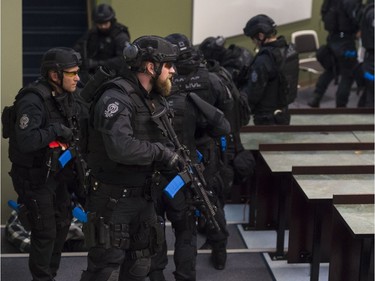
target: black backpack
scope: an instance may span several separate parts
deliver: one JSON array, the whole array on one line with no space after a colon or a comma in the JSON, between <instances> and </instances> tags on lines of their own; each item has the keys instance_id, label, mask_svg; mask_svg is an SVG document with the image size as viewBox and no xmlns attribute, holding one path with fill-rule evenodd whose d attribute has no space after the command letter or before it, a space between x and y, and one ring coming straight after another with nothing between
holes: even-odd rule
<instances>
[{"instance_id":1,"label":"black backpack","mask_svg":"<svg viewBox=\"0 0 375 281\"><path fill-rule=\"evenodd\" d=\"M345 0L347 1L339 0L324 0L321 9L321 16L324 26L325 30L331 33L343 32L346 33L356 33L358 29L360 12L362 5L362 0Z\"/></svg>"},{"instance_id":2,"label":"black backpack","mask_svg":"<svg viewBox=\"0 0 375 281\"><path fill-rule=\"evenodd\" d=\"M335 0L324 0L322 5L321 8L321 17L324 24L324 29L328 31L329 32L334 32L338 30L339 29L338 16L338 6Z\"/></svg>"},{"instance_id":3,"label":"black backpack","mask_svg":"<svg viewBox=\"0 0 375 281\"><path fill-rule=\"evenodd\" d=\"M239 91L232 78L231 74L225 67L220 65L217 61L209 60L207 63L207 69L211 72L216 73L227 88L230 92L233 98L235 107L230 113L225 112L226 116L228 115L237 114L239 117L232 117L237 121L233 121L236 123L235 128L232 128L234 132L235 130L239 130L239 128L248 124L250 120L251 116L250 108L248 104L247 97ZM231 126L235 125L231 123Z\"/></svg>"},{"instance_id":4,"label":"black backpack","mask_svg":"<svg viewBox=\"0 0 375 281\"><path fill-rule=\"evenodd\" d=\"M254 59L254 55L250 51L245 48L232 44L226 50L221 59L220 64L224 67L231 73L233 81L239 89L243 84L247 83L251 63Z\"/></svg>"},{"instance_id":5,"label":"black backpack","mask_svg":"<svg viewBox=\"0 0 375 281\"><path fill-rule=\"evenodd\" d=\"M4 139L8 139L14 129L14 127L16 123L16 112L15 105L16 101L27 93L30 92L36 93L42 100L46 100L45 99L44 89L47 87L41 84L36 85L36 83L32 83L25 87L24 87L18 92L12 105L4 107L1 117L2 127L2 136Z\"/></svg>"},{"instance_id":6,"label":"black backpack","mask_svg":"<svg viewBox=\"0 0 375 281\"><path fill-rule=\"evenodd\" d=\"M279 99L277 104L282 107L286 106L294 101L297 96L298 90L299 68L299 55L295 48L294 44L290 43L283 49L281 54L283 58L281 64L277 67L279 83L278 94ZM273 59L276 65L276 60L273 53L272 48L263 48L261 52L267 52Z\"/></svg>"},{"instance_id":7,"label":"black backpack","mask_svg":"<svg viewBox=\"0 0 375 281\"><path fill-rule=\"evenodd\" d=\"M280 96L286 98L286 103L289 104L293 102L297 96L298 91L299 69L299 55L295 48L294 44L290 44L285 48L284 55L284 59L282 64L279 69L279 77L281 85L279 92Z\"/></svg>"}]
</instances>

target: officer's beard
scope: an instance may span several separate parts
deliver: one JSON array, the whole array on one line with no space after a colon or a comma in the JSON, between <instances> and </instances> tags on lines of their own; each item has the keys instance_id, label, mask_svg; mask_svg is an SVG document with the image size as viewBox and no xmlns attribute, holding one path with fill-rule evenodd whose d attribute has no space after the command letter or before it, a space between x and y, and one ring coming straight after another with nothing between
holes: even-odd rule
<instances>
[{"instance_id":1,"label":"officer's beard","mask_svg":"<svg viewBox=\"0 0 375 281\"><path fill-rule=\"evenodd\" d=\"M165 97L169 96L171 91L172 85L171 78L168 78L164 80L161 80L159 77L156 81L155 86L156 90L163 96Z\"/></svg>"}]
</instances>

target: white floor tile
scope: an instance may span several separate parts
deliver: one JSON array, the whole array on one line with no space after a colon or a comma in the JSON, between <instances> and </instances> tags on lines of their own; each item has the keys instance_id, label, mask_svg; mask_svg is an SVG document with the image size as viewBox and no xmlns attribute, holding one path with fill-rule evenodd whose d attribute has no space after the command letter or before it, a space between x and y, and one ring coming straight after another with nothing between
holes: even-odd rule
<instances>
[{"instance_id":1,"label":"white floor tile","mask_svg":"<svg viewBox=\"0 0 375 281\"><path fill-rule=\"evenodd\" d=\"M277 281L289 281L293 280L300 281L310 281L310 265L306 263L300 264L288 264L286 260L279 260L275 261L271 259L268 253L264 253L265 260L266 260L274 276ZM320 265L319 276L319 281L328 281L329 263L323 263Z\"/></svg>"},{"instance_id":2,"label":"white floor tile","mask_svg":"<svg viewBox=\"0 0 375 281\"><path fill-rule=\"evenodd\" d=\"M226 204L224 207L225 214L227 222L231 224L236 223L247 223L249 220L249 208L248 204Z\"/></svg>"}]
</instances>

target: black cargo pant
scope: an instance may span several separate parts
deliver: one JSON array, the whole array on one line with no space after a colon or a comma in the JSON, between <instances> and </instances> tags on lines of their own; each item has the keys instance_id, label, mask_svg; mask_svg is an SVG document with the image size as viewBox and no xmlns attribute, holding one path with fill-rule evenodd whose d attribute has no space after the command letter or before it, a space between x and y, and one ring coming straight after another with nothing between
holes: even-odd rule
<instances>
[{"instance_id":1,"label":"black cargo pant","mask_svg":"<svg viewBox=\"0 0 375 281\"><path fill-rule=\"evenodd\" d=\"M151 261L151 257L154 253L157 247L156 234L156 217L153 202L145 197L142 192L137 192L143 187L125 188L118 186L118 192L114 192L115 188L99 184L97 188L91 188L89 194L87 201L87 209L90 215L95 221L93 226L95 230L89 234L85 231L85 240L89 245L88 260L87 270L82 273L80 281L104 281L111 280L118 275L118 280L137 281L144 280L149 272ZM91 239L91 235L94 235L93 242ZM91 222L89 221L87 227Z\"/></svg>"},{"instance_id":2,"label":"black cargo pant","mask_svg":"<svg viewBox=\"0 0 375 281\"><path fill-rule=\"evenodd\" d=\"M212 203L217 207L215 218L220 227L218 232L212 225L208 224L205 225L204 229L200 229L202 230L206 236L207 242L211 245L213 249L217 249L224 250L226 249L228 234L224 209L224 200L221 198L225 197L225 190L227 189L226 184L227 186L226 180L221 177L226 175L220 172L220 158L219 151L217 146L212 146L212 143L207 143L197 148L203 155L205 170L204 168L203 174L207 184L206 188L209 193L210 191Z\"/></svg>"},{"instance_id":3,"label":"black cargo pant","mask_svg":"<svg viewBox=\"0 0 375 281\"><path fill-rule=\"evenodd\" d=\"M18 167L14 165L10 173L13 182L14 188L19 197L19 203L25 204L29 213L28 218L31 228L31 243L29 259L29 268L34 281L51 281L56 276L60 263L62 249L68 233L72 217L71 212L71 197L66 184L57 182L51 175L45 183L46 175L45 171L38 169L30 169Z\"/></svg>"},{"instance_id":4,"label":"black cargo pant","mask_svg":"<svg viewBox=\"0 0 375 281\"><path fill-rule=\"evenodd\" d=\"M340 78L338 86L336 93L336 107L346 107L348 102L354 78L353 72L357 64L357 55L355 41L355 36L350 34L342 37L339 34L329 35L327 42L331 49L335 57L336 61L338 65L338 74Z\"/></svg>"},{"instance_id":5,"label":"black cargo pant","mask_svg":"<svg viewBox=\"0 0 375 281\"><path fill-rule=\"evenodd\" d=\"M175 271L173 273L177 281L196 281L196 267L197 245L197 240L196 219L195 215L191 210L187 202L188 198L188 192L187 187L182 187L182 189L172 198L167 197L160 189L155 198L155 208L158 216L167 217L171 224L175 235L174 254ZM151 268L149 278L152 281L164 281L165 279L163 271L166 267L168 262L167 251L167 244L164 240L162 251L152 258ZM168 182L163 182L159 185L165 187Z\"/></svg>"}]
</instances>

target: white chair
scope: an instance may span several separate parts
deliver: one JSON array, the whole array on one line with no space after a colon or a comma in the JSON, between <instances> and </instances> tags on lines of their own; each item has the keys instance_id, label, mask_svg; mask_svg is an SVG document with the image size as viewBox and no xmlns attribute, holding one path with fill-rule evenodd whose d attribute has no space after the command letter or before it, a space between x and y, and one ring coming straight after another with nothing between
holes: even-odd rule
<instances>
[{"instance_id":1,"label":"white chair","mask_svg":"<svg viewBox=\"0 0 375 281\"><path fill-rule=\"evenodd\" d=\"M316 52L319 47L319 42L318 37L316 31L312 30L303 30L299 31L291 33L291 41L295 46L296 49L300 56L299 63L299 70L306 71L313 74L321 74L324 70L321 64L317 61L316 56Z\"/></svg>"}]
</instances>

